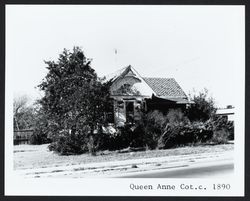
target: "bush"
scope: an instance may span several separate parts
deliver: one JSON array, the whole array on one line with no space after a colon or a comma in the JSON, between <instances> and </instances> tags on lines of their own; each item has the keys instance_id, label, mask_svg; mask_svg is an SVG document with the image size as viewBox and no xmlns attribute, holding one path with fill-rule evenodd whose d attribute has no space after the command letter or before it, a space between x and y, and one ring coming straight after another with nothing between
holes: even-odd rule
<instances>
[{"instance_id":1,"label":"bush","mask_svg":"<svg viewBox=\"0 0 250 201\"><path fill-rule=\"evenodd\" d=\"M145 148L154 149L158 148L163 149L192 144L211 142L220 144L221 143L226 143L230 136L233 136L233 123L229 122L224 118L215 116L207 121L194 121L190 122L188 118L183 113L181 110L171 110L165 115L158 111L153 111L143 115L141 120L135 125L126 125L115 130L112 126L113 132L106 128L99 128L97 133L90 135L90 131L88 127L84 128L71 134L65 130L58 135L54 135L53 142L49 147L50 149L58 152L63 155L76 154L80 154L88 151L94 156L98 150L119 150L129 148L136 150L141 150L141 148Z\"/></svg>"},{"instance_id":2,"label":"bush","mask_svg":"<svg viewBox=\"0 0 250 201\"><path fill-rule=\"evenodd\" d=\"M176 146L185 145L189 143L204 142L212 138L212 126L210 123L210 128L208 128L209 123L205 124L201 122L196 122L190 123L189 119L185 115L180 109L173 109L168 112L165 117L160 111L154 111L149 113L145 115L143 123L144 129L145 146L149 147L150 149L161 148L168 148Z\"/></svg>"},{"instance_id":3,"label":"bush","mask_svg":"<svg viewBox=\"0 0 250 201\"><path fill-rule=\"evenodd\" d=\"M220 130L214 131L214 136L213 134L212 142L216 143L217 144L224 144L228 142L229 134L229 133L226 129L222 129Z\"/></svg>"},{"instance_id":4,"label":"bush","mask_svg":"<svg viewBox=\"0 0 250 201\"><path fill-rule=\"evenodd\" d=\"M88 151L89 149L88 145L88 141L86 137L85 138L86 132L85 135L76 133L77 134L70 134L70 132L66 130L64 130L59 133L56 140L54 138L54 140L49 146L49 150L51 151L55 151L63 155L81 154Z\"/></svg>"},{"instance_id":5,"label":"bush","mask_svg":"<svg viewBox=\"0 0 250 201\"><path fill-rule=\"evenodd\" d=\"M221 143L225 143L229 140L233 140L234 138L234 126L233 122L229 122L226 117L220 116L216 116L211 120L213 127L214 135L212 140L213 142L221 144Z\"/></svg>"},{"instance_id":6,"label":"bush","mask_svg":"<svg viewBox=\"0 0 250 201\"><path fill-rule=\"evenodd\" d=\"M51 139L48 138L46 134L39 134L35 133L31 135L30 140L30 144L36 145L47 144L45 143L50 143L52 142Z\"/></svg>"},{"instance_id":7,"label":"bush","mask_svg":"<svg viewBox=\"0 0 250 201\"><path fill-rule=\"evenodd\" d=\"M189 120L180 109L172 109L167 113L166 118L167 122L171 125L175 125L176 124L178 125L180 123L185 123L185 124L189 123Z\"/></svg>"},{"instance_id":8,"label":"bush","mask_svg":"<svg viewBox=\"0 0 250 201\"><path fill-rule=\"evenodd\" d=\"M202 121L204 122L208 120L214 116L216 112L215 104L213 98L209 97L208 96L208 91L207 89L203 89L205 90L201 92L197 95L194 95L194 96L190 98L193 103L192 103L188 109L187 108L186 114L190 121Z\"/></svg>"},{"instance_id":9,"label":"bush","mask_svg":"<svg viewBox=\"0 0 250 201\"><path fill-rule=\"evenodd\" d=\"M147 142L147 138L145 138L145 129L143 124L138 124L140 125L137 125L134 129L131 134L130 139L129 147L135 148L144 147L146 146Z\"/></svg>"},{"instance_id":10,"label":"bush","mask_svg":"<svg viewBox=\"0 0 250 201\"><path fill-rule=\"evenodd\" d=\"M48 120L47 116L44 111L40 106L41 105L36 105L33 121L33 125L34 129L33 130L33 134L30 139L30 143L35 145L38 144L42 144L49 143L52 141L50 137L49 136L49 127Z\"/></svg>"},{"instance_id":11,"label":"bush","mask_svg":"<svg viewBox=\"0 0 250 201\"><path fill-rule=\"evenodd\" d=\"M160 112L156 110L154 111L147 113L149 114L144 115L142 125L144 127L144 131L145 145L146 146L151 149L153 149L157 148L158 144L158 141L163 132L166 125L166 117Z\"/></svg>"},{"instance_id":12,"label":"bush","mask_svg":"<svg viewBox=\"0 0 250 201\"><path fill-rule=\"evenodd\" d=\"M158 148L168 148L190 144L212 142L217 144L226 143L228 140L233 138L234 128L233 123L227 121L227 119L219 116L215 116L211 119L204 122L202 121L195 121L191 122L183 116L176 111L172 111L166 116L168 117L167 122L168 122L165 128L163 133L158 142Z\"/></svg>"},{"instance_id":13,"label":"bush","mask_svg":"<svg viewBox=\"0 0 250 201\"><path fill-rule=\"evenodd\" d=\"M126 125L123 127L119 128L115 134L107 133L102 133L98 134L99 141L99 145L98 149L101 150L118 150L130 147L134 147L135 148L140 147L144 147L145 145L144 130L143 125L139 124L135 126L130 125Z\"/></svg>"},{"instance_id":14,"label":"bush","mask_svg":"<svg viewBox=\"0 0 250 201\"><path fill-rule=\"evenodd\" d=\"M130 145L132 133L133 132L131 126L127 125L125 125L125 126L118 129L117 129L116 133L105 133L101 132L95 137L99 138L97 140L99 143L98 150L117 150L129 147Z\"/></svg>"},{"instance_id":15,"label":"bush","mask_svg":"<svg viewBox=\"0 0 250 201\"><path fill-rule=\"evenodd\" d=\"M159 148L164 148L164 149L178 146L196 143L203 143L209 141L213 136L213 131L211 125L208 124L210 123L196 122L190 123L186 124L186 123L181 122L177 125L178 124L169 124L166 126L165 131L159 140Z\"/></svg>"},{"instance_id":16,"label":"bush","mask_svg":"<svg viewBox=\"0 0 250 201\"><path fill-rule=\"evenodd\" d=\"M230 121L229 121L227 125L228 125L228 129L229 133L228 140L234 140L234 122Z\"/></svg>"}]
</instances>

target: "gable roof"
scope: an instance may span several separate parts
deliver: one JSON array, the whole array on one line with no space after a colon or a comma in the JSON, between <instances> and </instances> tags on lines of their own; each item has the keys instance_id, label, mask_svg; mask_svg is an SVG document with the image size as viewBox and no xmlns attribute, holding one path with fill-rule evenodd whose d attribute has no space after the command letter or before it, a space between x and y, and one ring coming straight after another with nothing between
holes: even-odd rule
<instances>
[{"instance_id":1,"label":"gable roof","mask_svg":"<svg viewBox=\"0 0 250 201\"><path fill-rule=\"evenodd\" d=\"M121 75L128 67L129 66L127 66L122 68L118 70L117 70L114 72L107 75L106 74L104 78L106 79L104 80L112 80L113 81Z\"/></svg>"},{"instance_id":2,"label":"gable roof","mask_svg":"<svg viewBox=\"0 0 250 201\"><path fill-rule=\"evenodd\" d=\"M163 78L143 77L143 78L145 81L152 89L156 94L157 96L161 96L171 98L187 98L187 96L179 85L174 78Z\"/></svg>"},{"instance_id":3,"label":"gable roof","mask_svg":"<svg viewBox=\"0 0 250 201\"><path fill-rule=\"evenodd\" d=\"M112 92L115 92L120 86L120 84L124 84L123 80L130 80L132 87L131 86L132 91L136 92L136 94L139 94L145 97L150 97L155 93L152 89L145 81L140 75L133 67L129 65L129 66L118 71L116 72L118 73L112 74L115 76L110 79L108 79L112 81L111 89L111 95L116 95ZM132 81L131 79L132 77Z\"/></svg>"},{"instance_id":4,"label":"gable roof","mask_svg":"<svg viewBox=\"0 0 250 201\"><path fill-rule=\"evenodd\" d=\"M145 77L141 77L139 73L131 66L130 65L126 67L125 67L106 77L107 80L111 80L115 83L118 79L122 79L124 76L128 76L130 72L134 74L133 75L141 80L141 83L135 83L134 86L135 87L145 95L152 96L153 94L161 98L177 102L178 103L187 103L188 99L186 95L174 78L163 78Z\"/></svg>"}]
</instances>

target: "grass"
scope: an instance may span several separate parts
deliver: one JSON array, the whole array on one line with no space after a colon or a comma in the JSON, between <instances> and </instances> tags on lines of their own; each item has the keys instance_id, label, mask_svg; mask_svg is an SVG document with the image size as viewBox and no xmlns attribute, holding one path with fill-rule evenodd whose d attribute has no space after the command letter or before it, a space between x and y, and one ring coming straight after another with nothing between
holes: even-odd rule
<instances>
[{"instance_id":1,"label":"grass","mask_svg":"<svg viewBox=\"0 0 250 201\"><path fill-rule=\"evenodd\" d=\"M132 159L152 158L159 157L171 156L186 155L208 153L222 152L226 151L233 150L233 144L213 145L203 145L190 147L190 146L164 150L152 150L132 152L119 153L118 151L109 151L97 152L96 156L92 156L91 154L86 154L65 156L61 156L55 153L48 150L48 144L44 145L18 145L14 146L14 169L44 168L45 167L54 167L64 165L66 166L91 163L113 161L120 161Z\"/></svg>"}]
</instances>

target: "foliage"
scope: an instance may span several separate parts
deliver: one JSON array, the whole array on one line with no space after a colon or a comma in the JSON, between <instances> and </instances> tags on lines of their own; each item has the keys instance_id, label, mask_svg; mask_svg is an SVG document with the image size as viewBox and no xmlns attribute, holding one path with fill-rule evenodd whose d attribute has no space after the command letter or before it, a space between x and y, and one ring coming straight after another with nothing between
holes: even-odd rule
<instances>
[{"instance_id":1,"label":"foliage","mask_svg":"<svg viewBox=\"0 0 250 201\"><path fill-rule=\"evenodd\" d=\"M178 127L177 123L181 122L186 123L188 120L180 110L170 110L168 114L165 117L160 111L152 111L146 114L142 114L142 119L133 126L129 125L125 125L124 127L119 128L117 134L106 134L98 135L100 138L101 144L102 145L98 148L102 150L106 149L113 150L128 148L129 147L134 148L138 148L142 147L152 149L158 148L160 139L161 140L165 130L166 125L174 125Z\"/></svg>"},{"instance_id":2,"label":"foliage","mask_svg":"<svg viewBox=\"0 0 250 201\"><path fill-rule=\"evenodd\" d=\"M63 130L56 136L56 140L49 145L49 150L51 151L55 151L63 155L81 154L87 151L88 151L87 143L86 138L82 135L77 133L73 134L72 134L65 130Z\"/></svg>"},{"instance_id":3,"label":"foliage","mask_svg":"<svg viewBox=\"0 0 250 201\"><path fill-rule=\"evenodd\" d=\"M234 127L233 122L230 122L225 118L221 116L216 115L216 110L214 101L212 97L208 97L208 91L209 90L205 89L197 95L194 95L191 99L193 102L186 112L187 117L193 122L195 121L206 122L204 123L209 122L210 126L211 128L212 126L213 136L211 140L211 141L215 143L224 143L230 140L234 139Z\"/></svg>"},{"instance_id":4,"label":"foliage","mask_svg":"<svg viewBox=\"0 0 250 201\"><path fill-rule=\"evenodd\" d=\"M222 116L214 116L211 120L213 127L214 134L213 137L212 141L216 143L225 143L229 140L233 140L234 138L234 126L233 122L228 121L227 118L226 118Z\"/></svg>"},{"instance_id":5,"label":"foliage","mask_svg":"<svg viewBox=\"0 0 250 201\"><path fill-rule=\"evenodd\" d=\"M215 121L209 120L205 122L199 121L195 121L191 122L184 114L182 111L177 109L178 110L171 110L165 115L158 111L153 111L143 115L142 120L133 126L126 125L125 127L120 128L116 134L105 134L99 135L102 144L99 148L102 150L107 149L112 150L116 150L131 147L137 148L141 147L145 147L150 149L154 149L158 148L163 149L191 144L202 143L206 143L212 141L216 143L222 143L215 140L215 129L217 128L219 131L222 122L217 119L216 123Z\"/></svg>"},{"instance_id":6,"label":"foliage","mask_svg":"<svg viewBox=\"0 0 250 201\"><path fill-rule=\"evenodd\" d=\"M185 145L191 143L195 143L212 141L218 143L222 143L226 141L233 126L221 119L214 116L216 111L213 99L208 97L208 91L201 92L191 98L193 102L184 114L181 110L171 110L165 115L158 111L152 111L148 113L143 113L141 120L132 125L126 125L118 129L116 133L104 132L103 128L107 126L107 113L112 110L112 105L109 92L110 82L104 83L90 66L91 60L86 58L81 48L75 47L72 52L65 50L60 54L57 62L51 61L46 61L48 73L43 81L38 87L46 93L40 101L41 106L40 115L36 124L37 129L33 137L37 143L52 139L52 144L48 147L51 149L65 155L72 154L80 154L88 151L93 155L99 150L117 150L132 147L132 148L145 147L152 149L159 148L167 148Z\"/></svg>"},{"instance_id":7,"label":"foliage","mask_svg":"<svg viewBox=\"0 0 250 201\"><path fill-rule=\"evenodd\" d=\"M78 47L74 47L72 52L65 49L60 55L57 62L51 61L46 61L48 72L45 78L39 86L40 89L46 93L40 101L44 111L46 113L48 120L48 132L52 133L52 138L54 142L54 148L61 153L74 153L74 147L75 149L75 154L81 152L76 144L81 143L86 143L92 138L94 138L94 131L99 129L101 124L102 125L106 123L105 114L109 106L109 92L108 88L110 83L102 83L102 80L98 78L96 72L90 67L91 60L86 58L82 50ZM59 138L61 130L71 134L65 134ZM80 140L78 139L89 139L87 140ZM75 140L80 141L75 143L74 140ZM73 145L69 146L71 142ZM60 146L66 146L65 148Z\"/></svg>"},{"instance_id":8,"label":"foliage","mask_svg":"<svg viewBox=\"0 0 250 201\"><path fill-rule=\"evenodd\" d=\"M173 147L186 145L192 143L190 144L197 143L203 143L208 141L213 137L213 133L212 126L208 123L210 122L190 122L186 124L181 122L178 123L180 124L168 124L166 127L164 132L159 141L159 148L169 148Z\"/></svg>"},{"instance_id":9,"label":"foliage","mask_svg":"<svg viewBox=\"0 0 250 201\"><path fill-rule=\"evenodd\" d=\"M158 145L158 141L163 132L166 125L166 117L160 112L156 110L151 112L150 112L144 116L143 121L143 123L145 130L144 129L146 143L148 148L153 149L155 149Z\"/></svg>"},{"instance_id":10,"label":"foliage","mask_svg":"<svg viewBox=\"0 0 250 201\"><path fill-rule=\"evenodd\" d=\"M168 124L173 125L177 125L175 124L179 125L180 123L185 124L189 123L189 120L185 115L180 109L170 109L166 116L166 120Z\"/></svg>"},{"instance_id":11,"label":"foliage","mask_svg":"<svg viewBox=\"0 0 250 201\"><path fill-rule=\"evenodd\" d=\"M213 136L212 140L211 141L217 144L224 144L228 142L229 134L228 130L226 129L222 129L220 130L215 130Z\"/></svg>"},{"instance_id":12,"label":"foliage","mask_svg":"<svg viewBox=\"0 0 250 201\"><path fill-rule=\"evenodd\" d=\"M212 97L208 97L208 91L207 89L203 89L205 90L201 92L200 91L198 95L193 95L193 97L191 97L191 101L193 101L193 102L187 110L186 114L190 121L202 121L204 122L213 117L216 111L215 105L214 101Z\"/></svg>"},{"instance_id":13,"label":"foliage","mask_svg":"<svg viewBox=\"0 0 250 201\"><path fill-rule=\"evenodd\" d=\"M39 134L35 133L33 134L32 134L29 141L30 141L30 144L37 145L39 145L49 143L52 141L48 138L47 137L45 134Z\"/></svg>"},{"instance_id":14,"label":"foliage","mask_svg":"<svg viewBox=\"0 0 250 201\"><path fill-rule=\"evenodd\" d=\"M33 127L33 121L35 114L34 108L32 105L28 105L29 100L27 96L25 95L21 95L23 96L16 97L14 98L13 107L13 124L14 130L18 130L29 129Z\"/></svg>"},{"instance_id":15,"label":"foliage","mask_svg":"<svg viewBox=\"0 0 250 201\"><path fill-rule=\"evenodd\" d=\"M146 143L146 140L144 134L144 130L143 126L139 124L137 125L131 125L127 124L123 127L119 127L115 133L99 133L95 136L97 136L97 144L98 150L120 150L126 148L132 148L145 147Z\"/></svg>"},{"instance_id":16,"label":"foliage","mask_svg":"<svg viewBox=\"0 0 250 201\"><path fill-rule=\"evenodd\" d=\"M46 113L42 110L44 109L38 105L37 105L34 118L33 121L33 126L34 124L33 130L33 134L30 139L30 143L33 144L41 144L50 143L51 141L51 139L49 137L48 122Z\"/></svg>"},{"instance_id":17,"label":"foliage","mask_svg":"<svg viewBox=\"0 0 250 201\"><path fill-rule=\"evenodd\" d=\"M146 114L146 118L144 122L145 132L146 143L148 148L153 149L161 147L163 142L162 139L167 127L170 126L178 128L180 126L182 126L188 123L189 121L182 111L179 109L172 109L165 115L164 115L160 112L156 110L157 111L148 112L150 113Z\"/></svg>"},{"instance_id":18,"label":"foliage","mask_svg":"<svg viewBox=\"0 0 250 201\"><path fill-rule=\"evenodd\" d=\"M130 147L132 141L133 135L133 127L130 125L126 125L123 127L121 127L117 129L116 133L112 134L113 133L99 133L98 136L99 146L99 150L107 150L105 149L112 150L119 150L125 148Z\"/></svg>"},{"instance_id":19,"label":"foliage","mask_svg":"<svg viewBox=\"0 0 250 201\"><path fill-rule=\"evenodd\" d=\"M234 140L234 122L230 121L229 123L228 121L227 127L228 125L227 129L228 127L229 137L228 135L228 140Z\"/></svg>"}]
</instances>

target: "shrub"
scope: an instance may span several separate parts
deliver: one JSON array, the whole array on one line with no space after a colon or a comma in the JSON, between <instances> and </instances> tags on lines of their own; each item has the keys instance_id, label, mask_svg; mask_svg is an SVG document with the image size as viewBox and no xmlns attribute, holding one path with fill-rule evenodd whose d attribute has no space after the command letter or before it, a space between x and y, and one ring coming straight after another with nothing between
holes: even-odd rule
<instances>
[{"instance_id":1,"label":"shrub","mask_svg":"<svg viewBox=\"0 0 250 201\"><path fill-rule=\"evenodd\" d=\"M159 148L169 148L178 146L185 145L192 143L203 143L209 141L213 136L213 132L212 127L208 125L208 123L199 122L187 123L180 122L177 126L177 124L169 124L166 126L165 131L159 140Z\"/></svg>"},{"instance_id":2,"label":"shrub","mask_svg":"<svg viewBox=\"0 0 250 201\"><path fill-rule=\"evenodd\" d=\"M51 139L48 138L46 134L39 134L35 133L31 135L30 140L30 144L37 145L49 143L53 142L51 140Z\"/></svg>"},{"instance_id":3,"label":"shrub","mask_svg":"<svg viewBox=\"0 0 250 201\"><path fill-rule=\"evenodd\" d=\"M129 146L132 147L136 148L141 147L145 147L147 143L147 138L145 138L145 129L143 124L140 124L136 126L133 130L130 137L130 141Z\"/></svg>"},{"instance_id":4,"label":"shrub","mask_svg":"<svg viewBox=\"0 0 250 201\"><path fill-rule=\"evenodd\" d=\"M167 113L166 118L167 122L172 125L177 124L177 125L182 122L183 123L188 123L189 121L189 120L180 109L172 109Z\"/></svg>"},{"instance_id":5,"label":"shrub","mask_svg":"<svg viewBox=\"0 0 250 201\"><path fill-rule=\"evenodd\" d=\"M215 105L214 101L212 97L208 97L208 91L207 89L203 89L205 90L201 92L197 95L195 95L189 99L193 102L187 110L186 113L187 117L191 120L189 121L202 121L204 122L208 120L213 117L216 111Z\"/></svg>"},{"instance_id":6,"label":"shrub","mask_svg":"<svg viewBox=\"0 0 250 201\"><path fill-rule=\"evenodd\" d=\"M33 123L34 128L33 130L33 134L30 139L30 143L33 144L42 144L49 143L52 141L50 137L49 136L49 131L48 127L49 127L47 116L42 108L38 105L36 105L36 110L34 114Z\"/></svg>"},{"instance_id":7,"label":"shrub","mask_svg":"<svg viewBox=\"0 0 250 201\"><path fill-rule=\"evenodd\" d=\"M162 113L158 111L154 111L149 113L145 115L144 121L145 135L145 143L147 147L151 149L160 148L164 148L170 146L172 143L171 147L172 146L184 143L183 142L183 140L179 139L179 142L175 140L175 136L183 135L184 137L181 138L188 138L188 135L183 133L181 129L190 123L188 119L180 109L172 109L166 114L168 115L163 115ZM167 137L170 137L166 142L166 139L167 135L170 135ZM166 145L167 141L169 145Z\"/></svg>"},{"instance_id":8,"label":"shrub","mask_svg":"<svg viewBox=\"0 0 250 201\"><path fill-rule=\"evenodd\" d=\"M57 139L52 142L49 146L49 150L51 151L55 151L61 154L62 155L81 154L88 151L89 150L88 143L88 138L85 137L86 133L85 134L85 135L77 133L75 134L71 134L69 131L65 130L63 131L62 131L57 135Z\"/></svg>"},{"instance_id":9,"label":"shrub","mask_svg":"<svg viewBox=\"0 0 250 201\"><path fill-rule=\"evenodd\" d=\"M149 114L144 115L142 125L144 127L144 131L145 145L146 146L151 149L153 149L157 148L158 144L158 141L164 130L165 124L166 126L166 117L160 112L156 110L154 111L147 113Z\"/></svg>"},{"instance_id":10,"label":"shrub","mask_svg":"<svg viewBox=\"0 0 250 201\"><path fill-rule=\"evenodd\" d=\"M227 143L229 137L229 133L226 129L222 129L220 130L214 131L213 138L212 137L212 142L216 143L217 144L223 144Z\"/></svg>"},{"instance_id":11,"label":"shrub","mask_svg":"<svg viewBox=\"0 0 250 201\"><path fill-rule=\"evenodd\" d=\"M130 147L131 148L135 148L146 147L147 140L145 136L145 130L144 126L141 122L136 125L126 125L123 127L118 128L116 133L115 134L107 133L102 133L98 135L99 141L99 145L98 149L101 150L119 150Z\"/></svg>"},{"instance_id":12,"label":"shrub","mask_svg":"<svg viewBox=\"0 0 250 201\"><path fill-rule=\"evenodd\" d=\"M230 121L228 123L228 129L229 133L228 140L234 140L234 122Z\"/></svg>"},{"instance_id":13,"label":"shrub","mask_svg":"<svg viewBox=\"0 0 250 201\"><path fill-rule=\"evenodd\" d=\"M216 143L225 143L229 140L233 140L234 138L234 126L233 122L229 122L226 117L220 116L216 116L211 120L213 127L214 135L212 141Z\"/></svg>"},{"instance_id":14,"label":"shrub","mask_svg":"<svg viewBox=\"0 0 250 201\"><path fill-rule=\"evenodd\" d=\"M118 128L116 133L105 133L101 132L95 137L99 138L97 140L99 143L98 150L117 150L129 147L131 144L133 137L133 132L134 128L133 127L129 125L125 125L124 127Z\"/></svg>"}]
</instances>

